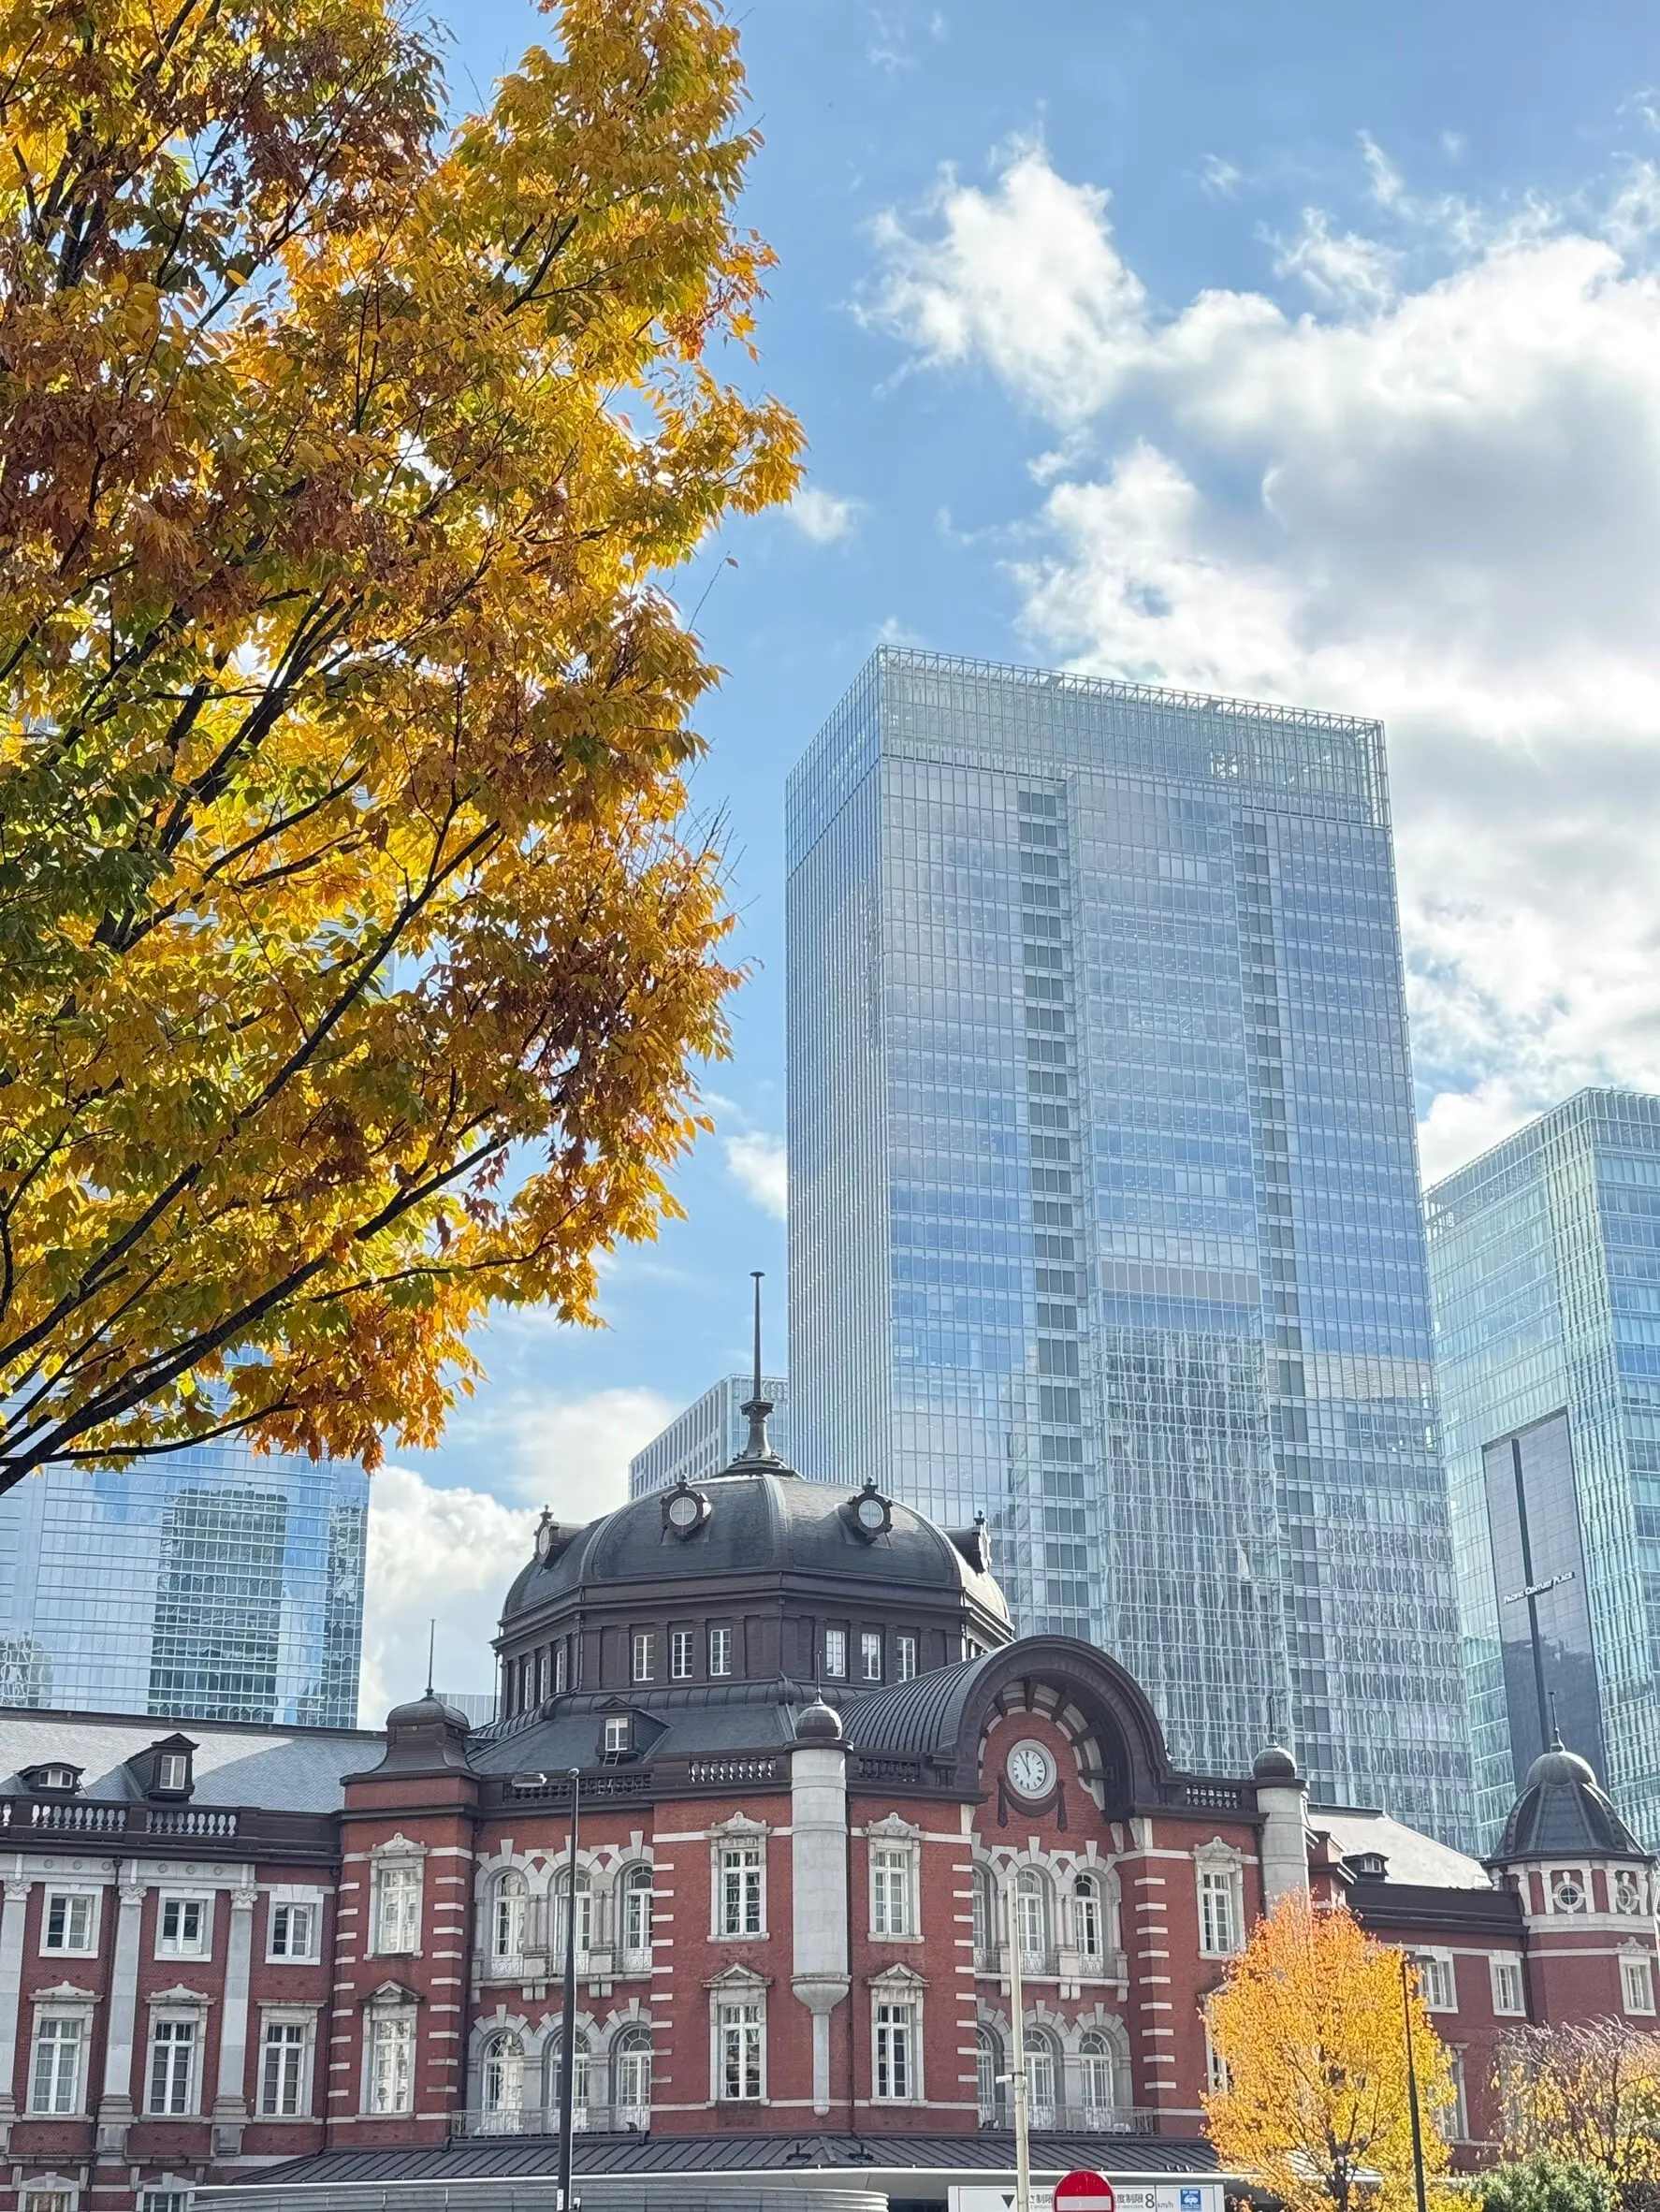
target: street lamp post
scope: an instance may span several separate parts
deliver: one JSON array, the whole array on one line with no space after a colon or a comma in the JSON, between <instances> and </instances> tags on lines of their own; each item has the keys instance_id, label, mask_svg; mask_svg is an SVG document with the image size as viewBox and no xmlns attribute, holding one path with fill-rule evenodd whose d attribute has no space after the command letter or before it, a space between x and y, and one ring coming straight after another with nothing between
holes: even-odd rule
<instances>
[{"instance_id":1,"label":"street lamp post","mask_svg":"<svg viewBox=\"0 0 1660 2212\"><path fill-rule=\"evenodd\" d=\"M1012 2093L1016 2175L1014 2212L1030 2212L1029 2132L1028 2091L1024 2042L1024 2005L1020 1949L1018 1876L1010 1879L1005 1891L1007 1916L1012 2030L1010 2086Z\"/></svg>"},{"instance_id":2,"label":"street lamp post","mask_svg":"<svg viewBox=\"0 0 1660 2212\"><path fill-rule=\"evenodd\" d=\"M580 1775L579 1768L569 1769L571 1787L571 1815L563 1987L558 2182L555 2212L577 2212L578 2200L573 2198L575 2041L576 1896Z\"/></svg>"},{"instance_id":3,"label":"street lamp post","mask_svg":"<svg viewBox=\"0 0 1660 2212\"><path fill-rule=\"evenodd\" d=\"M1407 2066L1408 2096L1417 2208L1417 2212L1427 2212L1426 2189L1420 2111L1412 2028L1406 1953L1401 1954L1401 1975Z\"/></svg>"}]
</instances>

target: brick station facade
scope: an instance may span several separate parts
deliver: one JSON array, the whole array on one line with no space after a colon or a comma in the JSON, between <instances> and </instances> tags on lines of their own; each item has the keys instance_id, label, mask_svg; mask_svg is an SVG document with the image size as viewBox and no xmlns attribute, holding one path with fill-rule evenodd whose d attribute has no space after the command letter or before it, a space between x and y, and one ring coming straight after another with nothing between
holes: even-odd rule
<instances>
[{"instance_id":1,"label":"brick station facade","mask_svg":"<svg viewBox=\"0 0 1660 2212\"><path fill-rule=\"evenodd\" d=\"M1312 1807L1289 1754L1271 1749L1235 1779L1175 1772L1144 1695L1107 1654L1062 1637L1012 1639L981 1528L949 1533L869 1490L847 1496L757 1455L702 1486L641 1499L581 1530L545 1523L502 1617L500 1719L478 1731L430 1695L393 1710L384 1732L284 1731L15 1710L0 1715L0 2139L18 2212L187 2212L191 2193L295 2161L322 2176L343 2150L413 2158L447 2144L454 2161L557 2127L573 1768L580 1775L574 2090L585 2150L688 2139L716 2165L735 2139L980 2143L1006 2132L1011 1931L1020 1952L1037 2153L1197 2144L1210 2066L1202 2007L1258 1915L1291 1888L1347 1901L1381 1938L1408 1946L1462 2075L1461 2158L1478 2163L1494 2130L1490 2074L1497 2037L1518 2022L1655 2017L1655 1867L1571 1753L1546 1754L1485 1866L1371 1811Z\"/></svg>"}]
</instances>

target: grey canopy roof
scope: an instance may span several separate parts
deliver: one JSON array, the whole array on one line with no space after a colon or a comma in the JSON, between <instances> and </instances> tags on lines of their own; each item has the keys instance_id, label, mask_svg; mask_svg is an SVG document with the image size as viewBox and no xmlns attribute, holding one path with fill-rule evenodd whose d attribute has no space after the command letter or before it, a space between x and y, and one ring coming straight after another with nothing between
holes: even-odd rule
<instances>
[{"instance_id":1,"label":"grey canopy roof","mask_svg":"<svg viewBox=\"0 0 1660 2212\"><path fill-rule=\"evenodd\" d=\"M1497 1865L1556 1856L1614 1858L1647 1861L1650 1857L1601 1788L1589 1763L1566 1749L1558 1739L1532 1764L1522 1790L1513 1805L1492 1862Z\"/></svg>"}]
</instances>

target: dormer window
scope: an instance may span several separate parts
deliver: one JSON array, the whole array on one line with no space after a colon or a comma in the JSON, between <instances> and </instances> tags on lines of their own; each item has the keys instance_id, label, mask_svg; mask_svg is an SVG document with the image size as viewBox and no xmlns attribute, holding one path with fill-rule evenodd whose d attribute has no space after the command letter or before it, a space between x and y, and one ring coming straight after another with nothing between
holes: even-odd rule
<instances>
[{"instance_id":1,"label":"dormer window","mask_svg":"<svg viewBox=\"0 0 1660 2212\"><path fill-rule=\"evenodd\" d=\"M1378 1881L1386 1879L1388 1862L1385 1855L1373 1850L1349 1855L1347 1862L1351 1872L1358 1880Z\"/></svg>"},{"instance_id":2,"label":"dormer window","mask_svg":"<svg viewBox=\"0 0 1660 2212\"><path fill-rule=\"evenodd\" d=\"M868 1480L858 1497L848 1502L841 1509L843 1520L855 1536L867 1543L873 1543L892 1528L892 1504L879 1491L874 1480Z\"/></svg>"},{"instance_id":3,"label":"dormer window","mask_svg":"<svg viewBox=\"0 0 1660 2212\"><path fill-rule=\"evenodd\" d=\"M52 1762L26 1769L23 1779L31 1789L37 1794L52 1793L69 1795L79 1789L81 1768L66 1763Z\"/></svg>"},{"instance_id":4,"label":"dormer window","mask_svg":"<svg viewBox=\"0 0 1660 2212\"><path fill-rule=\"evenodd\" d=\"M632 1717L625 1713L606 1716L604 1723L602 1744L602 1756L609 1761L624 1758L631 1754L633 1747Z\"/></svg>"},{"instance_id":5,"label":"dormer window","mask_svg":"<svg viewBox=\"0 0 1660 2212\"><path fill-rule=\"evenodd\" d=\"M197 1746L181 1733L152 1745L131 1764L147 1796L155 1797L188 1798L194 1788L193 1756Z\"/></svg>"},{"instance_id":6,"label":"dormer window","mask_svg":"<svg viewBox=\"0 0 1660 2212\"><path fill-rule=\"evenodd\" d=\"M190 1785L190 1761L184 1754L167 1753L157 1759L155 1787L158 1792L182 1791Z\"/></svg>"},{"instance_id":7,"label":"dormer window","mask_svg":"<svg viewBox=\"0 0 1660 2212\"><path fill-rule=\"evenodd\" d=\"M663 1507L663 1522L665 1533L682 1540L692 1538L707 1520L711 1509L707 1494L695 1489L683 1478L674 1489L665 1493Z\"/></svg>"}]
</instances>

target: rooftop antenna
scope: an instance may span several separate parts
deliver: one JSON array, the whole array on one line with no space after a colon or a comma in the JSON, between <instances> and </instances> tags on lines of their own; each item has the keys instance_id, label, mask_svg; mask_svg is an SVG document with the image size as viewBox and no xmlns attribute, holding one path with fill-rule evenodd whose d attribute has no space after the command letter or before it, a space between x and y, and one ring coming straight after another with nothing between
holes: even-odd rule
<instances>
[{"instance_id":1,"label":"rooftop antenna","mask_svg":"<svg viewBox=\"0 0 1660 2212\"><path fill-rule=\"evenodd\" d=\"M1549 1748L1552 1751L1565 1749L1561 1736L1557 1712L1557 1693L1552 1689L1548 1695L1550 1724L1550 1738Z\"/></svg>"},{"instance_id":2,"label":"rooftop antenna","mask_svg":"<svg viewBox=\"0 0 1660 2212\"><path fill-rule=\"evenodd\" d=\"M430 1698L434 1695L433 1684L436 1623L435 1617L430 1617L429 1664L427 1673L426 1697Z\"/></svg>"},{"instance_id":3,"label":"rooftop antenna","mask_svg":"<svg viewBox=\"0 0 1660 2212\"><path fill-rule=\"evenodd\" d=\"M763 1395L761 1317L761 1287L765 1271L751 1271L754 1288L752 1390L750 1398L739 1408L750 1419L749 1436L739 1459L748 1462L772 1462L778 1459L768 1437L766 1421L775 1405Z\"/></svg>"}]
</instances>

